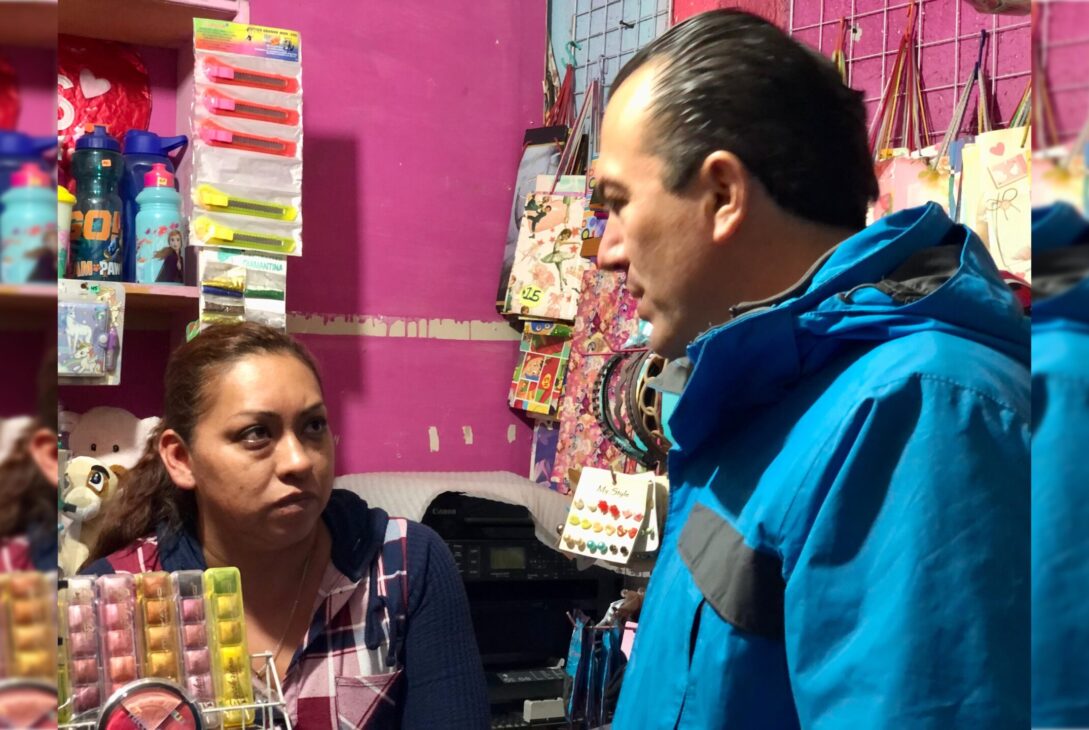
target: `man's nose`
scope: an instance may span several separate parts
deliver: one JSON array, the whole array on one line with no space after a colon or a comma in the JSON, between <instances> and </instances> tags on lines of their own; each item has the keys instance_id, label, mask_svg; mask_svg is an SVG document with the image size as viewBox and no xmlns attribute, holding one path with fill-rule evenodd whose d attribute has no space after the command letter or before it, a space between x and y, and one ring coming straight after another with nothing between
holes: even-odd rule
<instances>
[{"instance_id":1,"label":"man's nose","mask_svg":"<svg viewBox=\"0 0 1089 730\"><path fill-rule=\"evenodd\" d=\"M629 263L625 249L624 238L621 229L621 224L611 215L607 221L598 252L598 267L607 270L625 270Z\"/></svg>"}]
</instances>

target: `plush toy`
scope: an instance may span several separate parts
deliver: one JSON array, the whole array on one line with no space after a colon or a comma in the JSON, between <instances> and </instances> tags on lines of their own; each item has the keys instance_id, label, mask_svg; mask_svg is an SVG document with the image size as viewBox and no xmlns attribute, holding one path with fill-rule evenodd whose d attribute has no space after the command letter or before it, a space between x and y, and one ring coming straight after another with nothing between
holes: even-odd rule
<instances>
[{"instance_id":1,"label":"plush toy","mask_svg":"<svg viewBox=\"0 0 1089 730\"><path fill-rule=\"evenodd\" d=\"M124 467L107 468L101 461L92 457L80 456L68 460L61 486L64 509L72 521L64 531L58 551L58 566L65 576L74 574L88 558L90 549L94 544L102 528L102 522L98 519L106 503L117 491L119 478L125 471Z\"/></svg>"},{"instance_id":2,"label":"plush toy","mask_svg":"<svg viewBox=\"0 0 1089 730\"><path fill-rule=\"evenodd\" d=\"M108 501L118 490L120 476L137 464L145 448L148 438L160 420L156 417L139 419L127 410L110 407L96 407L81 415L63 411L59 418L63 442L71 454L61 487L61 496L66 524L59 549L59 564L67 576L82 566L103 527L99 519Z\"/></svg>"},{"instance_id":3,"label":"plush toy","mask_svg":"<svg viewBox=\"0 0 1089 730\"><path fill-rule=\"evenodd\" d=\"M81 415L65 411L60 415L62 438L66 434L66 444L73 456L88 456L98 458L106 465L111 467L115 465L130 469L136 465L146 446L147 440L159 421L157 417L140 419L125 409L110 407L95 407Z\"/></svg>"}]
</instances>

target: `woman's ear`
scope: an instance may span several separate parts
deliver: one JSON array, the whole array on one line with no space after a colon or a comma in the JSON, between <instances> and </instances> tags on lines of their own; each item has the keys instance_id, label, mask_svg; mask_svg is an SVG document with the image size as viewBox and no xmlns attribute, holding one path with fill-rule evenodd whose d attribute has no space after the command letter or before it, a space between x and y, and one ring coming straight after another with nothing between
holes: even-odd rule
<instances>
[{"instance_id":1,"label":"woman's ear","mask_svg":"<svg viewBox=\"0 0 1089 730\"><path fill-rule=\"evenodd\" d=\"M165 429L159 438L158 449L160 457L169 475L176 486L182 489L195 489L195 478L193 474L191 455L187 445L177 432L171 429Z\"/></svg>"},{"instance_id":2,"label":"woman's ear","mask_svg":"<svg viewBox=\"0 0 1089 730\"><path fill-rule=\"evenodd\" d=\"M29 452L46 480L56 489L59 480L58 467L58 455L57 434L49 428L40 428L34 432L29 441Z\"/></svg>"}]
</instances>

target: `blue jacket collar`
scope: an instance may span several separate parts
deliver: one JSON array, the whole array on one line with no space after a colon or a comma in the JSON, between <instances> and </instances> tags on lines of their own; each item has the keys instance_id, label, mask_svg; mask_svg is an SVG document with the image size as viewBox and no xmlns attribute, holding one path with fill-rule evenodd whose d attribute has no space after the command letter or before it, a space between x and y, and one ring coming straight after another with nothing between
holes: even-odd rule
<instances>
[{"instance_id":1,"label":"blue jacket collar","mask_svg":"<svg viewBox=\"0 0 1089 730\"><path fill-rule=\"evenodd\" d=\"M669 426L676 443L685 452L697 448L725 416L780 401L793 384L851 345L882 342L920 331L939 330L974 339L1027 363L1029 359L1029 330L1027 321L980 240L968 230L953 223L938 204L931 204L887 217L841 243L808 282L782 295L774 306L741 316L703 335L687 349L694 369ZM908 303L897 301L878 285L913 256L942 245L957 244L960 252L944 283L927 295Z\"/></svg>"},{"instance_id":2,"label":"blue jacket collar","mask_svg":"<svg viewBox=\"0 0 1089 730\"><path fill-rule=\"evenodd\" d=\"M1034 209L1032 220L1032 241L1034 265L1033 324L1035 332L1074 328L1089 332L1089 222L1074 208L1066 204L1057 204L1049 207Z\"/></svg>"}]
</instances>

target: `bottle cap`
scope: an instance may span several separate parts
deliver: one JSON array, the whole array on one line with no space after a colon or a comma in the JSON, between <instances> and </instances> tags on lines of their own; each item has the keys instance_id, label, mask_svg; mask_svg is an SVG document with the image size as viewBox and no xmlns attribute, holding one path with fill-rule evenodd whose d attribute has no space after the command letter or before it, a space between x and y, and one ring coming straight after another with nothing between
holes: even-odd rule
<instances>
[{"instance_id":1,"label":"bottle cap","mask_svg":"<svg viewBox=\"0 0 1089 730\"><path fill-rule=\"evenodd\" d=\"M167 168L165 164L159 163L152 164L151 170L144 175L144 187L168 187L173 188L174 184L174 176Z\"/></svg>"},{"instance_id":2,"label":"bottle cap","mask_svg":"<svg viewBox=\"0 0 1089 730\"><path fill-rule=\"evenodd\" d=\"M31 162L26 162L18 170L11 175L11 187L48 187L52 186L52 180L41 168L38 164Z\"/></svg>"},{"instance_id":3,"label":"bottle cap","mask_svg":"<svg viewBox=\"0 0 1089 730\"><path fill-rule=\"evenodd\" d=\"M101 125L93 125L93 131L88 131L79 138L76 144L76 150L87 149L102 149L120 152L120 145L116 139L109 135L105 126Z\"/></svg>"}]
</instances>

